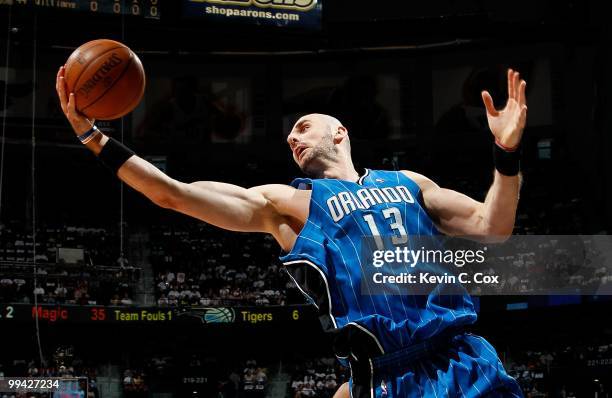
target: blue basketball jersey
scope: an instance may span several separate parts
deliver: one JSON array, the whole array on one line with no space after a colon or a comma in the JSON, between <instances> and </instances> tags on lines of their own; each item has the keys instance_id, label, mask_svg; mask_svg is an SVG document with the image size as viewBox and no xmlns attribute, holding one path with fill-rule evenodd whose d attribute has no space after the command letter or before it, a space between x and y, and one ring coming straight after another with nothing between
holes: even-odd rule
<instances>
[{"instance_id":1,"label":"blue basketball jersey","mask_svg":"<svg viewBox=\"0 0 612 398\"><path fill-rule=\"evenodd\" d=\"M371 266L364 261L361 248L363 237L376 235L387 236L436 235L440 234L425 210L419 186L404 174L397 171L367 170L357 183L334 179L295 179L291 185L299 189L311 189L311 198L308 217L290 253L283 255L281 259L290 275L304 294L319 310L324 328L333 331L352 329L363 337L366 344L374 346L373 355L385 354L424 340L450 329L474 323L477 317L472 301L467 292L456 295L442 295L435 289L426 295L394 294L369 294L363 291L362 282L366 267ZM351 347L347 352L339 352L339 356L351 354Z\"/></svg>"}]
</instances>

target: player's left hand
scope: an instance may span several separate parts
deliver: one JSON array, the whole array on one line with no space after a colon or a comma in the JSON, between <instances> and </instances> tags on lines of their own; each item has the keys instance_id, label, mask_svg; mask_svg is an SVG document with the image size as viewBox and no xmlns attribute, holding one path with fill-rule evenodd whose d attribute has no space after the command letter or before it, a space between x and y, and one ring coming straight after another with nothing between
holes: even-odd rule
<instances>
[{"instance_id":1,"label":"player's left hand","mask_svg":"<svg viewBox=\"0 0 612 398\"><path fill-rule=\"evenodd\" d=\"M90 120L76 109L76 99L74 93L68 93L67 85L65 79L65 66L61 66L57 72L56 81L56 89L61 108L67 119L71 125L74 131L77 136L82 134L89 130L94 124L95 120Z\"/></svg>"},{"instance_id":2,"label":"player's left hand","mask_svg":"<svg viewBox=\"0 0 612 398\"><path fill-rule=\"evenodd\" d=\"M525 92L526 86L526 82L520 79L519 72L508 68L508 99L505 107L501 110L496 110L491 96L487 90L482 92L482 98L486 108L489 127L495 138L498 144L505 148L512 149L517 148L520 143L524 127L526 122L527 108Z\"/></svg>"}]
</instances>

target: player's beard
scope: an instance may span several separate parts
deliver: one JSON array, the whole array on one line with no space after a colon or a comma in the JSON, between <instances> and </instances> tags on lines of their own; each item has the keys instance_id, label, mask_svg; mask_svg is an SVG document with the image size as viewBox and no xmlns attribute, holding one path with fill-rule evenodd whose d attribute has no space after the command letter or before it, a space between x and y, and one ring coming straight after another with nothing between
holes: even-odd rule
<instances>
[{"instance_id":1,"label":"player's beard","mask_svg":"<svg viewBox=\"0 0 612 398\"><path fill-rule=\"evenodd\" d=\"M302 162L301 169L305 174L312 177L321 178L325 169L326 165L335 160L337 156L337 150L333 142L331 134L326 134L318 145L309 149L309 150Z\"/></svg>"}]
</instances>

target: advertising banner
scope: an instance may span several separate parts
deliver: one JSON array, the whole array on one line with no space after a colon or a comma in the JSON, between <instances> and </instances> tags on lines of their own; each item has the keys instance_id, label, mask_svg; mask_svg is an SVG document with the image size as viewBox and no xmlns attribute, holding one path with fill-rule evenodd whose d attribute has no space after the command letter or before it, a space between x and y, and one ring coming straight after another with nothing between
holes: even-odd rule
<instances>
[{"instance_id":1,"label":"advertising banner","mask_svg":"<svg viewBox=\"0 0 612 398\"><path fill-rule=\"evenodd\" d=\"M322 0L183 0L183 16L187 18L206 19L223 23L233 23L262 25L284 27L293 27L309 29L321 29Z\"/></svg>"}]
</instances>

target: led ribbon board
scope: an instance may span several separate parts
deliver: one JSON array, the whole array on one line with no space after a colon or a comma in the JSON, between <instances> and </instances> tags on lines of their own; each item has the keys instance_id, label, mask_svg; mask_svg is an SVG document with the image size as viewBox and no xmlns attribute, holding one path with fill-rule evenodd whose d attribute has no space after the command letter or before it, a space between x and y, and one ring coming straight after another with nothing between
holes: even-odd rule
<instances>
[{"instance_id":1,"label":"led ribbon board","mask_svg":"<svg viewBox=\"0 0 612 398\"><path fill-rule=\"evenodd\" d=\"M37 10L58 10L62 11L67 10L85 12L92 14L113 14L120 15L137 16L154 19L160 19L160 6L161 0L0 0L0 4L5 6L26 7Z\"/></svg>"}]
</instances>

